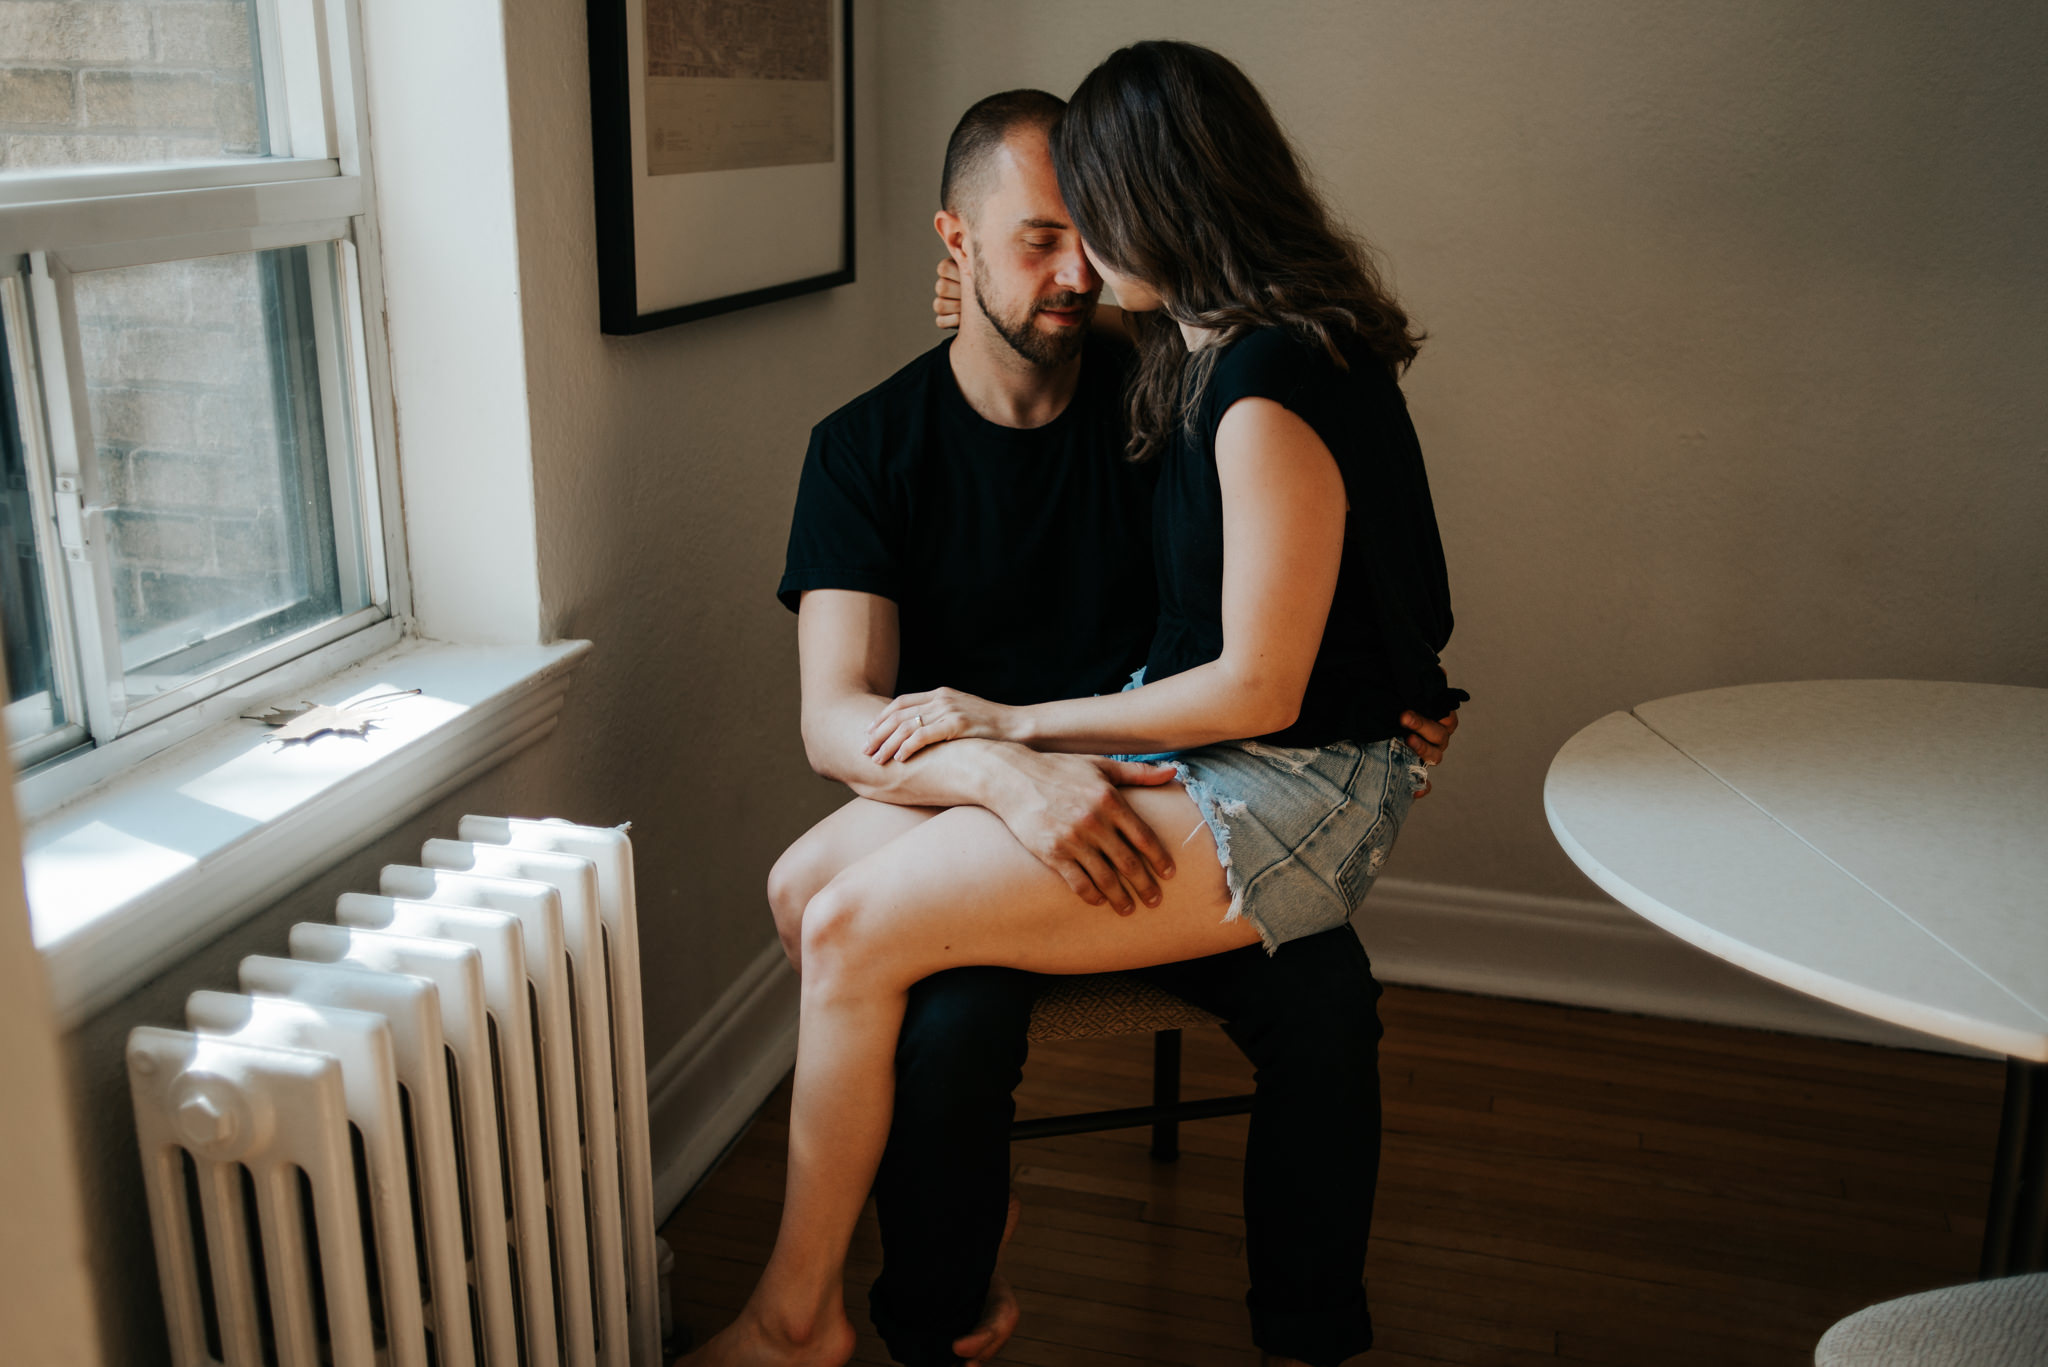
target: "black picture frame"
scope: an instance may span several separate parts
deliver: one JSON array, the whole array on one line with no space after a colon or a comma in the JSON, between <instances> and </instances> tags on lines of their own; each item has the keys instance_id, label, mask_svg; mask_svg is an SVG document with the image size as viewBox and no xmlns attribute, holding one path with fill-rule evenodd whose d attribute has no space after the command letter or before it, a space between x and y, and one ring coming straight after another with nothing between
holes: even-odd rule
<instances>
[{"instance_id":1,"label":"black picture frame","mask_svg":"<svg viewBox=\"0 0 2048 1367\"><path fill-rule=\"evenodd\" d=\"M609 335L633 335L852 283L855 279L855 170L853 24L853 0L839 0L841 112L839 154L843 163L840 262L837 269L642 314L639 310L640 249L635 230L632 85L628 46L633 0L587 0L596 227L601 331Z\"/></svg>"}]
</instances>

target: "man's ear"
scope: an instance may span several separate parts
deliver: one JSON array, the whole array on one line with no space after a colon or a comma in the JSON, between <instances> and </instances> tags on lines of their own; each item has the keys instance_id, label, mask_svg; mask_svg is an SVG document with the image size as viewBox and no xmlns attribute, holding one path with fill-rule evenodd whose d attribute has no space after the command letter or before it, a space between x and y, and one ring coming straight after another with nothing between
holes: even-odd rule
<instances>
[{"instance_id":1,"label":"man's ear","mask_svg":"<svg viewBox=\"0 0 2048 1367\"><path fill-rule=\"evenodd\" d=\"M935 213L934 226L949 254L965 275L968 269L968 257L965 242L968 230L966 220L944 208Z\"/></svg>"}]
</instances>

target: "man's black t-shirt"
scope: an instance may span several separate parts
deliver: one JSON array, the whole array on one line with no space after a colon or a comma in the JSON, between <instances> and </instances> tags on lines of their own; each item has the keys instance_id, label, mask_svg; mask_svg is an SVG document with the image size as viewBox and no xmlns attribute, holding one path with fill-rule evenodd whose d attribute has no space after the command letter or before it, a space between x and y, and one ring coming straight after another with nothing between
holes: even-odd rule
<instances>
[{"instance_id":1,"label":"man's black t-shirt","mask_svg":"<svg viewBox=\"0 0 2048 1367\"><path fill-rule=\"evenodd\" d=\"M804 464L779 598L793 611L807 589L845 589L877 594L898 604L901 648L897 693L949 686L1005 703L1022 704L1115 691L1142 661L1156 621L1150 534L1151 470L1126 461L1121 403L1132 354L1116 342L1095 337L1086 345L1075 395L1059 417L1036 429L1013 429L985 420L965 401L951 372L948 339L816 426Z\"/></svg>"},{"instance_id":2,"label":"man's black t-shirt","mask_svg":"<svg viewBox=\"0 0 2048 1367\"><path fill-rule=\"evenodd\" d=\"M1445 562L1420 447L1398 385L1387 369L1355 341L1345 344L1347 367L1339 368L1318 343L1284 329L1267 327L1241 336L1216 361L1191 428L1176 432L1162 457L1155 516L1160 530L1157 561L1160 620L1146 665L1149 683L1217 659L1222 652L1223 512L1214 441L1230 405L1250 396L1275 400L1304 419L1330 450L1340 470L1350 505L1337 584L1321 644L1295 724L1265 739L1300 746L1385 739L1402 733L1399 714L1411 707L1432 718L1445 715L1468 695L1448 687L1437 661L1453 627Z\"/></svg>"}]
</instances>

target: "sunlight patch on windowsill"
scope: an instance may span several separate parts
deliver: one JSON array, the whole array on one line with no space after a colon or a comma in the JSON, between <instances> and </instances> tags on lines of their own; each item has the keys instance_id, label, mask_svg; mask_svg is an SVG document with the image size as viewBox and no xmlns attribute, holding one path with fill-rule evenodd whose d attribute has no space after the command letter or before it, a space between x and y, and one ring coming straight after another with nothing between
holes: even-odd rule
<instances>
[{"instance_id":1,"label":"sunlight patch on windowsill","mask_svg":"<svg viewBox=\"0 0 2048 1367\"><path fill-rule=\"evenodd\" d=\"M366 735L329 734L304 742L278 743L263 722L232 718L193 736L26 826L24 859L33 931L65 1026L79 1021L194 947L278 899L299 882L397 825L453 784L476 777L551 729L585 641L526 647L464 646L414 639L278 702L344 703L417 687L418 695L386 700Z\"/></svg>"}]
</instances>

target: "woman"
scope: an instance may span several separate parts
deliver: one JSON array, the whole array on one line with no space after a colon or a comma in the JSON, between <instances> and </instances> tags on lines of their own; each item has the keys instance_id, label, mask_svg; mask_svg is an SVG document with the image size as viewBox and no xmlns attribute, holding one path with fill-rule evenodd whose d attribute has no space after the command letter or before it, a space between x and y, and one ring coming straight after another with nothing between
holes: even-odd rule
<instances>
[{"instance_id":1,"label":"woman","mask_svg":"<svg viewBox=\"0 0 2048 1367\"><path fill-rule=\"evenodd\" d=\"M1155 521L1162 616L1142 679L1122 694L1014 709L946 689L895 699L871 727L870 754L889 763L961 736L999 736L1053 751L1169 754L1180 783L1124 791L1141 820L1181 843L1174 876L1124 918L1088 906L981 808L944 810L846 869L807 902L802 915L802 1019L792 1110L787 1198L775 1250L741 1318L689 1360L695 1363L840 1363L854 1344L841 1302L842 1260L888 1133L894 1047L909 986L948 967L994 964L1056 974L1120 970L1281 942L1342 924L1374 878L1425 776L1400 736L1404 708L1439 717L1462 696L1446 688L1435 661L1450 632L1448 594L1423 465L1395 380L1417 343L1359 246L1332 228L1262 98L1227 59L1188 44L1146 43L1117 52L1082 83L1054 135L1059 184L1096 269L1114 287L1141 355L1131 400L1133 456L1162 462Z\"/></svg>"}]
</instances>

